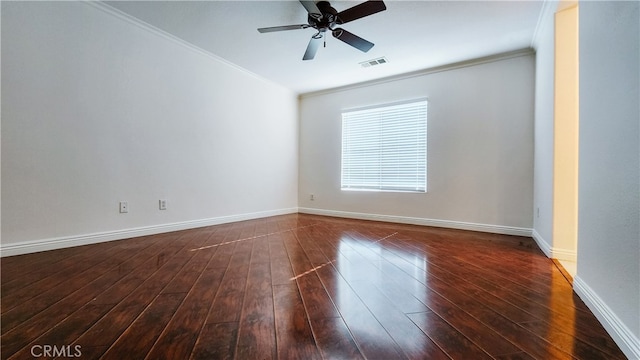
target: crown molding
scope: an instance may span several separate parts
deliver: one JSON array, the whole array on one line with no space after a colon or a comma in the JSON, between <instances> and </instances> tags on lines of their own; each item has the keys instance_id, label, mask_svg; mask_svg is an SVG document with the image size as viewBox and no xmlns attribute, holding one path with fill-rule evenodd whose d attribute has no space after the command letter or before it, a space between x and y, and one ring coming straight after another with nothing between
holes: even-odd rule
<instances>
[{"instance_id":1,"label":"crown molding","mask_svg":"<svg viewBox=\"0 0 640 360\"><path fill-rule=\"evenodd\" d=\"M379 79L372 80L344 86L305 93L299 95L300 99L328 94L360 88L408 79L451 70L495 62L520 57L534 55L535 51L531 47L517 50L501 53L479 58L472 59L454 63L391 76Z\"/></svg>"},{"instance_id":2,"label":"crown molding","mask_svg":"<svg viewBox=\"0 0 640 360\"><path fill-rule=\"evenodd\" d=\"M82 3L88 5L123 21L174 43L188 50L230 67L260 81L285 89L290 92L296 94L291 89L263 77L233 63L217 55L203 49L174 35L144 21L109 5L100 1L83 0Z\"/></svg>"},{"instance_id":3,"label":"crown molding","mask_svg":"<svg viewBox=\"0 0 640 360\"><path fill-rule=\"evenodd\" d=\"M539 38L543 28L546 23L548 18L553 16L557 9L558 8L559 0L546 0L543 2L543 6L539 15L530 46L535 49L540 40Z\"/></svg>"}]
</instances>

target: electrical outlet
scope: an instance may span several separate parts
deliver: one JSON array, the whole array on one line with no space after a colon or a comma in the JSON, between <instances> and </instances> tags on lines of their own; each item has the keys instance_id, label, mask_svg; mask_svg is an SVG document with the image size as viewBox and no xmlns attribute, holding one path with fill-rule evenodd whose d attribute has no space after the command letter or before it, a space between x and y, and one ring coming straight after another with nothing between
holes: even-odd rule
<instances>
[{"instance_id":1,"label":"electrical outlet","mask_svg":"<svg viewBox=\"0 0 640 360\"><path fill-rule=\"evenodd\" d=\"M316 200L315 199L315 195L314 194L310 194L309 199L312 201Z\"/></svg>"},{"instance_id":2,"label":"electrical outlet","mask_svg":"<svg viewBox=\"0 0 640 360\"><path fill-rule=\"evenodd\" d=\"M539 207L536 208L536 213L538 219L540 216L540 211Z\"/></svg>"},{"instance_id":3,"label":"electrical outlet","mask_svg":"<svg viewBox=\"0 0 640 360\"><path fill-rule=\"evenodd\" d=\"M128 202L126 201L120 201L119 204L119 212L122 213L128 213L129 208L128 206Z\"/></svg>"},{"instance_id":4,"label":"electrical outlet","mask_svg":"<svg viewBox=\"0 0 640 360\"><path fill-rule=\"evenodd\" d=\"M163 199L160 199L159 202L159 210L166 210L167 208L167 200Z\"/></svg>"}]
</instances>

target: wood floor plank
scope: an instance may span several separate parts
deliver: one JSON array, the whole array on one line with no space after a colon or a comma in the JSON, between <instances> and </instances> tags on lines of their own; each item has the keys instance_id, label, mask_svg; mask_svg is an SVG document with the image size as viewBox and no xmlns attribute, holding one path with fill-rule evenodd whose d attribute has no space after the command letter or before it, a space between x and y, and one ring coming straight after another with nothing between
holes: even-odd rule
<instances>
[{"instance_id":1,"label":"wood floor plank","mask_svg":"<svg viewBox=\"0 0 640 360\"><path fill-rule=\"evenodd\" d=\"M169 322L149 352L146 358L155 359L187 359L190 355L197 340L200 331L203 325L212 302L219 284L223 276L223 271L219 268L214 268L203 272L186 297L177 309Z\"/></svg>"},{"instance_id":2,"label":"wood floor plank","mask_svg":"<svg viewBox=\"0 0 640 360\"><path fill-rule=\"evenodd\" d=\"M239 321L242 304L245 295L248 271L249 271L249 261L252 241L241 242L230 244L234 249L214 301L207 316L206 323L218 323L235 322Z\"/></svg>"},{"instance_id":3,"label":"wood floor plank","mask_svg":"<svg viewBox=\"0 0 640 360\"><path fill-rule=\"evenodd\" d=\"M238 332L238 322L230 322L228 323L214 323L206 324L202 330L193 351L191 355L191 359L196 360L222 359L229 360L234 358Z\"/></svg>"},{"instance_id":4,"label":"wood floor plank","mask_svg":"<svg viewBox=\"0 0 640 360\"><path fill-rule=\"evenodd\" d=\"M106 351L119 337L142 312L146 306L137 304L125 306L117 306L110 310L107 315L101 318L88 330L76 339L72 345L79 345L83 347L91 347L102 348ZM99 358L102 354L93 353Z\"/></svg>"},{"instance_id":5,"label":"wood floor plank","mask_svg":"<svg viewBox=\"0 0 640 360\"><path fill-rule=\"evenodd\" d=\"M618 348L605 344L603 347L590 345L576 336L576 334L572 334L571 330L541 321L527 322L519 325L537 335L547 339L561 349L579 358L596 359L624 359Z\"/></svg>"},{"instance_id":6,"label":"wood floor plank","mask_svg":"<svg viewBox=\"0 0 640 360\"><path fill-rule=\"evenodd\" d=\"M90 320L91 316L96 315L95 322L104 314L86 310L89 308L94 309L99 307L108 310L112 308L114 304L87 304L90 300L92 292L99 293L100 289L114 283L124 275L109 273L88 285L86 294L78 293L78 296L71 297L50 307L45 311L40 313L26 321L19 326L6 333L3 333L1 338L3 357L17 352L22 348L27 347L30 342L38 338L47 331L51 329L55 329L60 322L64 322L66 318L75 314L86 321ZM73 305L76 304L86 304L78 308Z\"/></svg>"},{"instance_id":7,"label":"wood floor plank","mask_svg":"<svg viewBox=\"0 0 640 360\"><path fill-rule=\"evenodd\" d=\"M497 360L535 360L535 358L525 352L519 352L517 353L501 355L494 358Z\"/></svg>"},{"instance_id":8,"label":"wood floor plank","mask_svg":"<svg viewBox=\"0 0 640 360\"><path fill-rule=\"evenodd\" d=\"M454 359L491 359L492 357L487 353L459 332L436 314L432 312L426 313L418 313L410 314L407 316L449 356Z\"/></svg>"},{"instance_id":9,"label":"wood floor plank","mask_svg":"<svg viewBox=\"0 0 640 360\"><path fill-rule=\"evenodd\" d=\"M427 272L422 268L415 268L414 255L409 255L395 244L387 245L387 247L390 251L387 256L399 259L404 259L404 263L400 260L396 262L405 272L422 274L429 277L429 284L432 288L436 288L440 289L439 293L447 298L447 293L454 292L458 294L461 292L469 295L480 296L479 293L482 292L484 303L496 309L500 309L500 314L515 322L531 321L536 318L532 314L510 303L500 296L495 294L496 288L487 283L485 287L481 287L468 281L468 278L453 272L447 271L443 269L443 265L434 265L429 263L430 266ZM492 288L495 292L485 292Z\"/></svg>"},{"instance_id":10,"label":"wood floor plank","mask_svg":"<svg viewBox=\"0 0 640 360\"><path fill-rule=\"evenodd\" d=\"M507 354L521 352L521 349L501 335L500 331L491 328L455 304L443 298L439 298L439 301L432 301L431 305L433 312L445 320L460 333L472 341L492 356L496 357Z\"/></svg>"},{"instance_id":11,"label":"wood floor plank","mask_svg":"<svg viewBox=\"0 0 640 360\"><path fill-rule=\"evenodd\" d=\"M332 266L332 262L328 261L315 267L309 259L306 250L299 241L298 237L294 233L286 235L284 242L289 261L296 276L290 279L290 283L297 284L309 317L314 318L337 317L339 313L330 297L316 273L319 268L327 266Z\"/></svg>"},{"instance_id":12,"label":"wood floor plank","mask_svg":"<svg viewBox=\"0 0 640 360\"><path fill-rule=\"evenodd\" d=\"M110 345L117 341L121 336L150 304L157 295L184 265L183 261L190 258L175 255L193 245L201 242L202 237L206 235L200 231L190 232L187 236L181 237L182 241L172 242L168 247L165 243L160 253L147 254L147 261L140 266L136 271L129 274L114 286L92 300L94 304L115 304L109 312L74 342L75 345L95 347L92 352L93 356L102 356L98 352L104 345L108 349Z\"/></svg>"},{"instance_id":13,"label":"wood floor plank","mask_svg":"<svg viewBox=\"0 0 640 360\"><path fill-rule=\"evenodd\" d=\"M519 294L528 300L528 303L533 303L541 305L548 304L548 299L551 294L551 287L548 281L547 275L547 282L543 285L534 283L525 279L516 280L517 276L509 277L502 273L498 273L484 269L480 269L476 266L472 266L470 269L464 272L462 276L466 276L473 272L474 276L473 279L480 284L483 275L500 283L500 287L505 293L509 292ZM574 309L582 312L582 308L576 307L574 300L572 290L568 285L563 276L558 285L554 288L558 289L564 286L564 291L554 291L554 301L560 305L565 309ZM560 274L557 271L556 275ZM488 283L485 280L484 284ZM461 263L456 264L461 265ZM463 267L458 268L463 269Z\"/></svg>"},{"instance_id":14,"label":"wood floor plank","mask_svg":"<svg viewBox=\"0 0 640 360\"><path fill-rule=\"evenodd\" d=\"M3 307L6 305L8 309L2 313L1 319L2 323L1 327L3 334L22 322L83 287L86 283L86 279L94 278L107 271L113 266L105 261L95 264L85 264L67 267L65 271L60 273L60 278L51 282L54 285L46 284L42 284L42 289L39 293L37 288L31 287L32 291L26 293L26 296L18 296L14 298L9 298L3 303Z\"/></svg>"},{"instance_id":15,"label":"wood floor plank","mask_svg":"<svg viewBox=\"0 0 640 360\"><path fill-rule=\"evenodd\" d=\"M489 316L485 313L478 313L474 314L484 323L495 330L500 331L502 335L532 356L539 359L565 359L572 358L571 354L558 348L555 344L553 344L547 339L539 337L516 324L500 316Z\"/></svg>"},{"instance_id":16,"label":"wood floor plank","mask_svg":"<svg viewBox=\"0 0 640 360\"><path fill-rule=\"evenodd\" d=\"M164 264L165 265L134 292L139 296L129 296L127 302L151 303L144 311L125 331L108 350L106 357L113 356L122 358L125 354L136 354L135 358L144 357L157 339L184 299L194 283L200 276L212 253L192 252L188 248L200 246L215 235L215 230L202 234L186 244L179 253ZM155 296L155 300L149 299Z\"/></svg>"},{"instance_id":17,"label":"wood floor plank","mask_svg":"<svg viewBox=\"0 0 640 360\"><path fill-rule=\"evenodd\" d=\"M351 261L367 262L367 268L374 266L381 276L369 277L366 280L370 282L375 286L399 309L405 313L426 312L431 310L424 304L428 302L424 297L424 292L419 292L418 298L414 297L415 291L408 291L405 287L413 283L413 278L401 270L398 266L387 261L381 261L384 257L380 258L380 253L386 253L387 257L392 256L386 249L379 247L375 249L368 247L354 252L347 252L346 257ZM416 258L417 263L424 263L424 259ZM359 249L352 246L353 250Z\"/></svg>"},{"instance_id":18,"label":"wood floor plank","mask_svg":"<svg viewBox=\"0 0 640 360\"><path fill-rule=\"evenodd\" d=\"M376 236L372 238L361 237L357 234L349 233L351 240L344 241L350 249L340 249L344 259L352 264L349 266L343 262L344 268L354 268L344 271L340 268L343 275L365 303L410 358L447 358L446 354L423 332L417 332L418 328L407 318L403 318L401 309L377 288L376 283L380 283L385 280L390 280L382 270L361 253L370 250L369 244L377 242L381 238ZM354 275L357 269L363 269L362 274L375 274L371 278ZM422 310L429 310L426 306ZM360 242L365 241L366 245Z\"/></svg>"},{"instance_id":19,"label":"wood floor plank","mask_svg":"<svg viewBox=\"0 0 640 360\"><path fill-rule=\"evenodd\" d=\"M580 322L575 320L574 317L591 317L588 313L581 311L577 312L577 307L568 304L564 301L556 302L559 296L565 296L566 293L573 293L572 289L565 287L563 290L561 285L565 285L565 279L557 274L557 280L560 284L561 291L557 290L553 292L553 296L547 296L546 301L542 304L539 296L533 295L524 288L520 288L515 290L509 290L504 287L496 285L498 282L505 283L499 277L494 284L490 280L491 276L479 270L470 270L458 273L460 277L465 279L469 283L474 283L478 285L471 287L467 287L467 291L482 299L485 303L492 304L496 308L502 309L502 314L514 320L513 316L509 316L504 311L514 306L518 307L512 311L531 314L538 319L542 319L548 322L552 318L555 325L564 324L565 326L576 330L576 336L588 342L589 337L588 333L592 330L592 326L579 326ZM571 309L576 311L572 317L567 316ZM452 266L453 269L459 270L463 267L457 266ZM526 322L530 320L523 319L515 322ZM531 296L531 298L527 297L527 294ZM454 261L454 264L460 264ZM452 274L457 272L453 270ZM550 298L553 302L549 302Z\"/></svg>"},{"instance_id":20,"label":"wood floor plank","mask_svg":"<svg viewBox=\"0 0 640 360\"><path fill-rule=\"evenodd\" d=\"M83 359L137 358L142 359L316 359L428 359L626 359L622 352L550 259L546 258L531 238L458 230L300 214L289 214L1 259L1 359L31 358L30 347L44 343L81 349Z\"/></svg>"},{"instance_id":21,"label":"wood floor plank","mask_svg":"<svg viewBox=\"0 0 640 360\"><path fill-rule=\"evenodd\" d=\"M288 233L283 234L283 242L285 246L287 257L296 276L312 271L314 267L309 260L306 253L300 244L295 234L291 232L286 232Z\"/></svg>"},{"instance_id":22,"label":"wood floor plank","mask_svg":"<svg viewBox=\"0 0 640 360\"><path fill-rule=\"evenodd\" d=\"M401 349L382 326L345 280L341 277L333 267L326 266L318 270L318 274L324 285L343 317L358 347L365 357L374 358L399 359L406 358Z\"/></svg>"},{"instance_id":23,"label":"wood floor plank","mask_svg":"<svg viewBox=\"0 0 640 360\"><path fill-rule=\"evenodd\" d=\"M161 293L165 294L172 293L187 293L192 287L195 282L200 276L204 270L213 254L211 253L198 252L188 259L183 259L183 263L181 268L174 271L174 275L170 282L162 289ZM183 264L185 260L187 264Z\"/></svg>"},{"instance_id":24,"label":"wood floor plank","mask_svg":"<svg viewBox=\"0 0 640 360\"><path fill-rule=\"evenodd\" d=\"M439 346L407 316L397 308L373 285L365 281L357 281L355 282L349 282L351 286L376 318L400 347L405 355L411 359L448 359L447 355L440 346Z\"/></svg>"},{"instance_id":25,"label":"wood floor plank","mask_svg":"<svg viewBox=\"0 0 640 360\"><path fill-rule=\"evenodd\" d=\"M106 351L103 358L123 359L127 358L134 359L143 359L147 354L183 300L186 294L178 293L159 294L149 306Z\"/></svg>"},{"instance_id":26,"label":"wood floor plank","mask_svg":"<svg viewBox=\"0 0 640 360\"><path fill-rule=\"evenodd\" d=\"M294 276L284 243L284 239L283 234L279 233L268 236L268 244L270 257L272 284L276 285L283 284L289 284Z\"/></svg>"},{"instance_id":27,"label":"wood floor plank","mask_svg":"<svg viewBox=\"0 0 640 360\"><path fill-rule=\"evenodd\" d=\"M543 358L549 356L566 357L570 355L543 339L538 337L518 326L515 322L511 321L500 314L500 310L491 308L465 293L450 286L444 282L430 281L428 287L464 309L471 315L496 331L522 349L535 356Z\"/></svg>"},{"instance_id":28,"label":"wood floor plank","mask_svg":"<svg viewBox=\"0 0 640 360\"><path fill-rule=\"evenodd\" d=\"M442 302L443 299L432 298L428 300L424 297L425 291L419 289L417 293L421 300L425 303L431 304L437 311L451 321L458 330L452 330L461 336L465 333L470 334L473 339L490 351L493 355L514 351L516 351L517 348L476 320L454 307ZM380 291L385 293L391 299L402 293L403 289L398 288L393 292L394 285L388 282L377 287ZM398 284L411 287L416 287L415 283L411 286L412 280L406 277L396 273L395 277ZM393 264L386 262L381 262L387 266L384 269L386 274L399 272L400 268L394 268ZM415 297L405 295L399 298L395 298L394 305L403 304L404 299L410 298L415 300ZM387 258L391 258L394 264L398 264L399 261L395 254L391 252L384 251ZM428 307L424 305L423 309L418 306L413 305L417 312L427 313ZM447 324L443 324L439 327L446 330L454 329ZM360 255L373 259L371 253L363 252ZM489 356L483 352L474 356L475 357ZM459 345L454 345L453 349L465 348ZM464 344L468 341L463 338L462 343ZM426 268L422 266L417 267L422 270ZM422 261L418 261L417 264L422 264ZM447 351L451 356L451 350ZM379 266L384 267L379 262Z\"/></svg>"},{"instance_id":29,"label":"wood floor plank","mask_svg":"<svg viewBox=\"0 0 640 360\"><path fill-rule=\"evenodd\" d=\"M421 265L415 268L403 266L405 260L403 257L392 251L382 252L384 261L380 262L380 266L386 269L385 273L394 273L399 284L400 284L417 299L442 317L446 319L463 334L479 344L492 355L496 355L516 352L520 350L514 345L461 309L452 302L441 295L428 288L425 284L429 283L428 279L421 275L419 270L423 268ZM403 267L409 272L402 272ZM414 255L409 255L410 260Z\"/></svg>"},{"instance_id":30,"label":"wood floor plank","mask_svg":"<svg viewBox=\"0 0 640 360\"><path fill-rule=\"evenodd\" d=\"M558 349L552 349L550 350L551 352L552 353ZM516 309L514 313L515 313L519 310ZM443 290L445 289L440 289Z\"/></svg>"},{"instance_id":31,"label":"wood floor plank","mask_svg":"<svg viewBox=\"0 0 640 360\"><path fill-rule=\"evenodd\" d=\"M17 285L20 288L27 286L32 282L28 280L41 280L46 277L53 275L65 269L67 264L89 260L94 256L106 250L110 250L115 247L111 244L99 244L88 246L80 246L56 250L55 252L42 252L2 258L2 272L1 276L2 280L2 284L1 288L4 297L5 292L9 291ZM135 243L139 246L144 246L144 238L138 238ZM146 238L152 243L156 240L152 238ZM121 248L131 247L131 245L118 247Z\"/></svg>"},{"instance_id":32,"label":"wood floor plank","mask_svg":"<svg viewBox=\"0 0 640 360\"><path fill-rule=\"evenodd\" d=\"M319 350L324 359L364 359L364 358L343 319L339 317L333 317L329 318L321 318L311 319L311 324Z\"/></svg>"},{"instance_id":33,"label":"wood floor plank","mask_svg":"<svg viewBox=\"0 0 640 360\"><path fill-rule=\"evenodd\" d=\"M309 320L295 282L284 285L274 285L273 289L277 350L277 359L322 359L316 344L309 322Z\"/></svg>"},{"instance_id":34,"label":"wood floor plank","mask_svg":"<svg viewBox=\"0 0 640 360\"><path fill-rule=\"evenodd\" d=\"M90 305L83 306L80 312L82 316L67 318L54 327L30 342L24 340L21 344L28 343L8 359L24 359L33 358L31 351L34 346L46 344L62 347L72 343L75 339L95 323L95 321L105 314L110 309L111 305ZM5 344L3 342L3 356L6 350L8 354L14 352L13 348L4 349Z\"/></svg>"},{"instance_id":35,"label":"wood floor plank","mask_svg":"<svg viewBox=\"0 0 640 360\"><path fill-rule=\"evenodd\" d=\"M240 314L238 335L238 339L236 347L236 358L243 359L277 359L276 347L274 305L273 289L272 288L270 270L270 264L263 262L251 262L247 278L246 291ZM254 252L252 258L257 257Z\"/></svg>"},{"instance_id":36,"label":"wood floor plank","mask_svg":"<svg viewBox=\"0 0 640 360\"><path fill-rule=\"evenodd\" d=\"M341 317L329 295L325 289L315 271L302 276L295 280L299 288L309 319L315 319L334 318Z\"/></svg>"},{"instance_id":37,"label":"wood floor plank","mask_svg":"<svg viewBox=\"0 0 640 360\"><path fill-rule=\"evenodd\" d=\"M323 226L312 226L314 227L309 227L298 229L294 232L294 234L305 253L309 261L313 267L322 266L333 260L333 258L327 258L318 245L319 241L315 238L322 238L323 234Z\"/></svg>"},{"instance_id":38,"label":"wood floor plank","mask_svg":"<svg viewBox=\"0 0 640 360\"><path fill-rule=\"evenodd\" d=\"M65 282L71 277L97 266L109 267L109 261L113 258L126 257L126 250L115 248L103 249L99 248L92 251L88 250L65 259L62 259L50 265L51 267L36 264L33 270L17 276L20 280L12 281L7 284L3 284L2 293L2 312L3 314L17 306ZM34 271L34 269L43 269ZM134 255L130 251L129 254Z\"/></svg>"},{"instance_id":39,"label":"wood floor plank","mask_svg":"<svg viewBox=\"0 0 640 360\"><path fill-rule=\"evenodd\" d=\"M132 278L139 283L139 278L133 277L130 273L120 271L121 267L117 266L115 271L109 271L94 280L81 278L76 280L88 282L86 286L48 307L46 311L41 312L20 324L17 328L2 334L3 353L10 353L17 351L21 347L26 345L25 341L29 338L33 338L39 336L70 315L78 312L77 306L81 307L89 302L93 305L108 304L114 305L114 301L101 302L97 300L101 295L117 287L118 282L131 283L123 279ZM144 271L136 272L137 276L153 272L154 266L144 266L152 263L154 259L149 259L149 255L155 255L163 246L158 243L153 247L148 249L151 253L139 253L129 259L127 267L131 266L134 270L138 266L142 267ZM86 317L84 313L80 312L77 316ZM32 302L27 302L24 306L28 308Z\"/></svg>"},{"instance_id":40,"label":"wood floor plank","mask_svg":"<svg viewBox=\"0 0 640 360\"><path fill-rule=\"evenodd\" d=\"M518 348L464 310L464 304L458 304L455 297L453 300L429 288L419 281L415 280L405 280L405 284L407 284L412 292L431 309L440 316L444 318L462 334L468 337L478 344L492 355L496 355L514 352L518 350Z\"/></svg>"}]
</instances>

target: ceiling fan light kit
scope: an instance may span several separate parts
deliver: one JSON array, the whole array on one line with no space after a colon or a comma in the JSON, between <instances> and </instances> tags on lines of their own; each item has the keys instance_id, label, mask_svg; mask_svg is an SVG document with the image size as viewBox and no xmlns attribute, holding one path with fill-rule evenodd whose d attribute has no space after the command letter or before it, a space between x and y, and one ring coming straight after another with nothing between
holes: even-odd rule
<instances>
[{"instance_id":1,"label":"ceiling fan light kit","mask_svg":"<svg viewBox=\"0 0 640 360\"><path fill-rule=\"evenodd\" d=\"M335 9L326 1L321 1L317 2L300 0L300 3L304 6L308 13L308 24L291 25L261 28L257 29L261 33L312 28L318 32L311 37L302 60L312 60L316 54L320 44L324 39L324 34L329 30L334 37L355 48L364 52L370 51L374 44L348 31L341 28L335 28L336 25L340 25L386 10L386 7L383 1L374 0L370 0L357 5L340 12Z\"/></svg>"}]
</instances>

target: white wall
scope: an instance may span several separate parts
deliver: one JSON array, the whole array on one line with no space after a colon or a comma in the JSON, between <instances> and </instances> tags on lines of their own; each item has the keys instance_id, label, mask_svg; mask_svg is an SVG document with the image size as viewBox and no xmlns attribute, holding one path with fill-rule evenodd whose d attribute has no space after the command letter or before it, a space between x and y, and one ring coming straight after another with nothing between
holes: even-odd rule
<instances>
[{"instance_id":1,"label":"white wall","mask_svg":"<svg viewBox=\"0 0 640 360\"><path fill-rule=\"evenodd\" d=\"M293 211L297 208L297 96L287 89L260 79L240 69L109 11L102 6L76 2L2 2L2 241L3 255L108 239ZM118 214L118 203L121 199L129 202L129 214ZM168 200L168 210L159 212L157 201L162 198Z\"/></svg>"},{"instance_id":2,"label":"white wall","mask_svg":"<svg viewBox=\"0 0 640 360\"><path fill-rule=\"evenodd\" d=\"M578 274L574 283L576 290L599 318L631 360L640 358L640 110L639 101L640 97L640 2L581 2L579 14L580 41L580 125L579 183Z\"/></svg>"},{"instance_id":3,"label":"white wall","mask_svg":"<svg viewBox=\"0 0 640 360\"><path fill-rule=\"evenodd\" d=\"M369 84L325 93L309 94L301 97L299 201L301 211L359 217L382 215L382 219L501 232L529 233L532 225L533 158L534 56L530 53L520 53L514 56L386 82ZM424 97L428 97L428 176L427 193L356 192L340 190L341 110ZM315 201L308 200L311 193L315 194Z\"/></svg>"},{"instance_id":4,"label":"white wall","mask_svg":"<svg viewBox=\"0 0 640 360\"><path fill-rule=\"evenodd\" d=\"M535 88L534 164L533 229L533 235L540 247L547 256L552 256L551 251L553 244L552 232L553 228L553 188L554 176L553 172L554 158L554 63L555 59L554 44L554 14L557 6L557 2L545 2L542 15L536 31L533 43L536 50Z\"/></svg>"}]
</instances>

